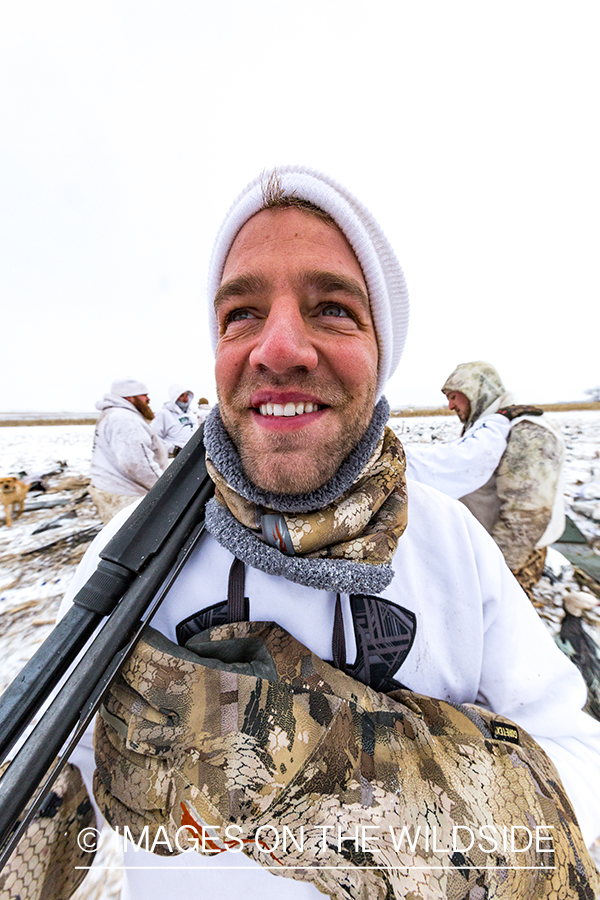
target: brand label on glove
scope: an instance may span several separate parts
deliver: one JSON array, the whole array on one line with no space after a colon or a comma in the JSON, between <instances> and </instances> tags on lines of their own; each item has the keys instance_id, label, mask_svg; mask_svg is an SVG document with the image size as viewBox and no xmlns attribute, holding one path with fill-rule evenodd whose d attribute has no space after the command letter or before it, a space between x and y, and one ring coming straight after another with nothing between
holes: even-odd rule
<instances>
[{"instance_id":1,"label":"brand label on glove","mask_svg":"<svg viewBox=\"0 0 600 900\"><path fill-rule=\"evenodd\" d=\"M490 731L491 729L493 739L501 740L517 744L519 743L519 736L518 729L513 725L495 720L490 722Z\"/></svg>"}]
</instances>

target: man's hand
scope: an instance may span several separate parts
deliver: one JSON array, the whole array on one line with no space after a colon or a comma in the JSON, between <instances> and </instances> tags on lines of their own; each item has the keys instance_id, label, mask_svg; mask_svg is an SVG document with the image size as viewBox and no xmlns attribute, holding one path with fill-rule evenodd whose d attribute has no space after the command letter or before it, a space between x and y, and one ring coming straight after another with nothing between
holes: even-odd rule
<instances>
[{"instance_id":1,"label":"man's hand","mask_svg":"<svg viewBox=\"0 0 600 900\"><path fill-rule=\"evenodd\" d=\"M541 416L544 412L541 408L534 406L524 404L526 405L512 405L504 407L498 410L498 414L503 415L511 421L516 418L523 416Z\"/></svg>"}]
</instances>

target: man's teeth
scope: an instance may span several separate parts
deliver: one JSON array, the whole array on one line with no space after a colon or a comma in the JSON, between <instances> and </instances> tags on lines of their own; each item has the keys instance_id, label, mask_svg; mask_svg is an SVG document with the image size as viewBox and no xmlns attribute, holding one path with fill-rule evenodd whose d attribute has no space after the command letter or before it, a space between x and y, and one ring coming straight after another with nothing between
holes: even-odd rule
<instances>
[{"instance_id":1,"label":"man's teeth","mask_svg":"<svg viewBox=\"0 0 600 900\"><path fill-rule=\"evenodd\" d=\"M267 403L259 406L260 415L267 416L284 416L289 417L302 414L316 412L321 408L318 404L309 402L303 403L297 403L289 402L285 404Z\"/></svg>"}]
</instances>

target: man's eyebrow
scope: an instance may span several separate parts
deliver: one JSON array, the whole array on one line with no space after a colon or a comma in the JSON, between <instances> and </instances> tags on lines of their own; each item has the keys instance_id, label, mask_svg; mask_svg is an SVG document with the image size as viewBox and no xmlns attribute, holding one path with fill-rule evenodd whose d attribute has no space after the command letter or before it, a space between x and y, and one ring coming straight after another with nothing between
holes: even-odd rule
<instances>
[{"instance_id":1,"label":"man's eyebrow","mask_svg":"<svg viewBox=\"0 0 600 900\"><path fill-rule=\"evenodd\" d=\"M255 294L265 292L268 287L268 283L267 279L259 275L253 274L243 274L221 285L216 293L214 301L214 307L216 311L222 303L231 298Z\"/></svg>"},{"instance_id":2,"label":"man's eyebrow","mask_svg":"<svg viewBox=\"0 0 600 900\"><path fill-rule=\"evenodd\" d=\"M368 294L358 280L344 275L332 272L319 270L313 270L301 274L298 279L301 287L305 289L312 289L324 294L342 292L350 295L362 301L368 311L370 308Z\"/></svg>"},{"instance_id":3,"label":"man's eyebrow","mask_svg":"<svg viewBox=\"0 0 600 900\"><path fill-rule=\"evenodd\" d=\"M309 270L300 274L296 280L299 287L304 290L313 290L323 294L345 293L361 301L367 311L371 310L368 295L358 280L345 275L324 270ZM269 286L269 280L260 274L243 274L221 285L215 296L214 307L216 311L225 301L234 297L241 297L268 292Z\"/></svg>"}]
</instances>

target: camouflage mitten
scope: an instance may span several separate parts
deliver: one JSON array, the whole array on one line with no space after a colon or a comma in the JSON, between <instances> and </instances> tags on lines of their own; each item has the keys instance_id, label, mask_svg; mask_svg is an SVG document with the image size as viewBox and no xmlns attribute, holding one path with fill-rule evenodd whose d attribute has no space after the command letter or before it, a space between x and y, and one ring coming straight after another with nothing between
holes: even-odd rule
<instances>
[{"instance_id":1,"label":"camouflage mitten","mask_svg":"<svg viewBox=\"0 0 600 900\"><path fill-rule=\"evenodd\" d=\"M388 696L377 693L326 664L274 623L238 623L220 626L198 635L181 649L150 628L123 669L97 722L96 749L98 770L95 785L97 800L112 825L127 826L136 839L147 825L150 833L167 835L174 853L190 847L206 852L239 849L280 875L308 881L338 900L416 896L455 897L593 897L600 884L554 766L533 739L505 719L473 706L458 707L404 690Z\"/></svg>"},{"instance_id":2,"label":"camouflage mitten","mask_svg":"<svg viewBox=\"0 0 600 900\"><path fill-rule=\"evenodd\" d=\"M270 623L242 623L242 637L229 633L226 625L217 630L223 640L201 642L203 635L195 636L183 649L150 628L121 672L97 718L95 740L97 769L93 790L110 825L128 825L133 836L139 836L146 825L155 830L163 826L179 851L195 846L194 835L185 833L185 825L218 829L235 817L252 818L267 808L286 787L313 753L342 701L333 694L324 698L323 722L314 716L307 686L297 696L291 683L280 681L274 658L283 659L279 644L286 639L300 647L289 635ZM288 657L288 675L292 676L292 656ZM326 687L324 683L313 677L314 685Z\"/></svg>"},{"instance_id":3,"label":"camouflage mitten","mask_svg":"<svg viewBox=\"0 0 600 900\"><path fill-rule=\"evenodd\" d=\"M87 868L93 861L94 853L83 849L78 842L78 838L85 830L96 826L95 813L79 771L76 767L67 764L57 779L39 811L28 827L15 850L0 874L0 900L68 900L87 874Z\"/></svg>"},{"instance_id":4,"label":"camouflage mitten","mask_svg":"<svg viewBox=\"0 0 600 900\"><path fill-rule=\"evenodd\" d=\"M523 416L539 416L543 415L543 409L530 405L510 405L497 410L498 414L503 415L511 421L516 418Z\"/></svg>"}]
</instances>

